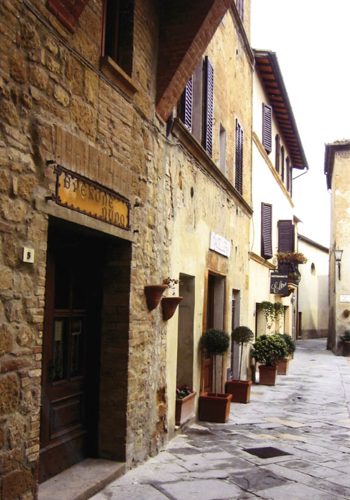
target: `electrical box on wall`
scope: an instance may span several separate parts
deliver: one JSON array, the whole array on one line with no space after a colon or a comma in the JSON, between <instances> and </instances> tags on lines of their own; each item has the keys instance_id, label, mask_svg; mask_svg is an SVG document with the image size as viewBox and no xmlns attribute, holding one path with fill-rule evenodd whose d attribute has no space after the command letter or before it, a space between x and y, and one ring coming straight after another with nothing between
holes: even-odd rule
<instances>
[{"instance_id":1,"label":"electrical box on wall","mask_svg":"<svg viewBox=\"0 0 350 500\"><path fill-rule=\"evenodd\" d=\"M30 263L34 263L34 259L35 253L34 249L29 247L23 247L23 262Z\"/></svg>"}]
</instances>

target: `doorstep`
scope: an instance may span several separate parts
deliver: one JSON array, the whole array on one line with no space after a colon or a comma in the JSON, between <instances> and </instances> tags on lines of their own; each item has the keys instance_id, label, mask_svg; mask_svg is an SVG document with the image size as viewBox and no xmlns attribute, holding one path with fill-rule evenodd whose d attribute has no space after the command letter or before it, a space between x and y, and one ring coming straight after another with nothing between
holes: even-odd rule
<instances>
[{"instance_id":1,"label":"doorstep","mask_svg":"<svg viewBox=\"0 0 350 500\"><path fill-rule=\"evenodd\" d=\"M126 472L126 464L121 462L117 462L101 459L86 459L39 485L38 500L87 500L104 488L111 482L121 476Z\"/></svg>"}]
</instances>

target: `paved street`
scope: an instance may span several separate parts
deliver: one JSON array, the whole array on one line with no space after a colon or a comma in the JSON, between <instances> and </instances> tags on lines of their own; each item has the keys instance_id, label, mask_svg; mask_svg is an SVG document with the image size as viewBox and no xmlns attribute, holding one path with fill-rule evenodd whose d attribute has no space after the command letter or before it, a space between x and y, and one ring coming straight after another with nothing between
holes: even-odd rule
<instances>
[{"instance_id":1,"label":"paved street","mask_svg":"<svg viewBox=\"0 0 350 500\"><path fill-rule=\"evenodd\" d=\"M232 499L261 499L295 500L302 499L323 500L350 499L350 367L348 358L336 357L326 350L326 340L298 341L296 354L287 376L279 376L276 387L253 385L250 405L232 404L229 421L225 424L198 423L170 442L166 451L115 481L95 496L93 500L163 500L167 499L178 500L194 499L207 500ZM266 453L268 458L260 458L248 452L253 448L259 448L258 453Z\"/></svg>"}]
</instances>

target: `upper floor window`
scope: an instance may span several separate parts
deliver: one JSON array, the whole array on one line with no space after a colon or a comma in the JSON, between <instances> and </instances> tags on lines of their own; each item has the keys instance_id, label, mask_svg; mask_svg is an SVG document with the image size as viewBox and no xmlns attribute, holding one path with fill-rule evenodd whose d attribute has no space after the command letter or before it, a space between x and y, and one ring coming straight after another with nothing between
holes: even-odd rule
<instances>
[{"instance_id":1,"label":"upper floor window","mask_svg":"<svg viewBox=\"0 0 350 500\"><path fill-rule=\"evenodd\" d=\"M238 120L236 118L236 136L235 159L235 187L240 194L243 194L243 143L244 139L243 130Z\"/></svg>"},{"instance_id":2,"label":"upper floor window","mask_svg":"<svg viewBox=\"0 0 350 500\"><path fill-rule=\"evenodd\" d=\"M287 191L291 192L290 191L290 186L291 182L290 175L290 160L288 156L286 159L286 185Z\"/></svg>"},{"instance_id":3,"label":"upper floor window","mask_svg":"<svg viewBox=\"0 0 350 500\"><path fill-rule=\"evenodd\" d=\"M266 259L270 259L273 255L272 250L272 204L262 203L261 206L261 256Z\"/></svg>"},{"instance_id":4,"label":"upper floor window","mask_svg":"<svg viewBox=\"0 0 350 500\"><path fill-rule=\"evenodd\" d=\"M280 136L277 134L275 138L275 169L277 173L279 173L280 167Z\"/></svg>"},{"instance_id":5,"label":"upper floor window","mask_svg":"<svg viewBox=\"0 0 350 500\"><path fill-rule=\"evenodd\" d=\"M295 227L292 220L280 220L278 223L278 252L293 252L295 249Z\"/></svg>"},{"instance_id":6,"label":"upper floor window","mask_svg":"<svg viewBox=\"0 0 350 500\"><path fill-rule=\"evenodd\" d=\"M280 164L281 170L281 178L282 182L284 182L285 174L285 150L283 145L281 148L281 166Z\"/></svg>"},{"instance_id":7,"label":"upper floor window","mask_svg":"<svg viewBox=\"0 0 350 500\"><path fill-rule=\"evenodd\" d=\"M224 127L220 123L219 140L219 165L220 169L225 175L227 174L226 169L226 131Z\"/></svg>"},{"instance_id":8,"label":"upper floor window","mask_svg":"<svg viewBox=\"0 0 350 500\"><path fill-rule=\"evenodd\" d=\"M104 0L103 5L103 20L102 43L102 55L111 57L121 69L130 76L132 72L133 50L134 5L134 0Z\"/></svg>"},{"instance_id":9,"label":"upper floor window","mask_svg":"<svg viewBox=\"0 0 350 500\"><path fill-rule=\"evenodd\" d=\"M272 107L264 103L262 105L262 113L263 111L262 122L263 127L262 130L262 143L265 149L268 154L272 151Z\"/></svg>"},{"instance_id":10,"label":"upper floor window","mask_svg":"<svg viewBox=\"0 0 350 500\"><path fill-rule=\"evenodd\" d=\"M244 0L236 0L236 4L239 15L243 23L244 21Z\"/></svg>"},{"instance_id":11,"label":"upper floor window","mask_svg":"<svg viewBox=\"0 0 350 500\"><path fill-rule=\"evenodd\" d=\"M187 84L180 101L180 117L185 125L202 145L209 155L212 156L213 132L213 119L214 81L214 69L207 55L204 60L200 61L193 75Z\"/></svg>"}]
</instances>

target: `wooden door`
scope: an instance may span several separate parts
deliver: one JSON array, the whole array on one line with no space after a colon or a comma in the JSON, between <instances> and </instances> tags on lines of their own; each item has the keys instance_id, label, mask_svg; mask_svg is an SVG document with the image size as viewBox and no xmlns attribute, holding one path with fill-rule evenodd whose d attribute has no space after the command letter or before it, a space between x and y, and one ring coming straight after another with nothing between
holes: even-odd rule
<instances>
[{"instance_id":1,"label":"wooden door","mask_svg":"<svg viewBox=\"0 0 350 500\"><path fill-rule=\"evenodd\" d=\"M40 468L40 482L44 481L89 456L94 456L97 435L98 381L97 371L99 346L98 321L98 307L99 301L96 295L99 281L96 274L96 261L90 262L88 241L74 241L65 235L71 244L52 242L48 251L44 335L41 435Z\"/></svg>"}]
</instances>

